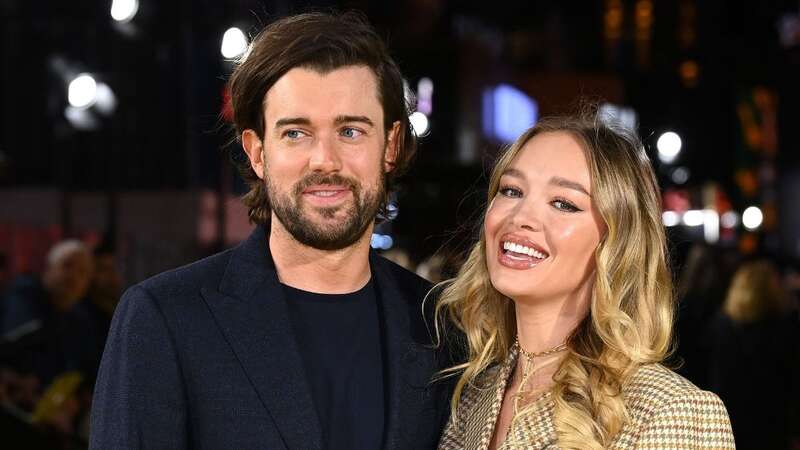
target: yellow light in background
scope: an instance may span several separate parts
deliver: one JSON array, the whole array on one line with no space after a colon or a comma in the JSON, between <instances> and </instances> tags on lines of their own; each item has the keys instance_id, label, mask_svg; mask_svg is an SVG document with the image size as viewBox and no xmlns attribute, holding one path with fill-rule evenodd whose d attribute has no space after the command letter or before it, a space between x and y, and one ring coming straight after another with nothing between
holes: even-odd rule
<instances>
[{"instance_id":1,"label":"yellow light in background","mask_svg":"<svg viewBox=\"0 0 800 450\"><path fill-rule=\"evenodd\" d=\"M683 83L686 87L695 87L698 81L700 69L698 63L692 60L686 60L680 64L679 69L679 74L681 79Z\"/></svg>"}]
</instances>

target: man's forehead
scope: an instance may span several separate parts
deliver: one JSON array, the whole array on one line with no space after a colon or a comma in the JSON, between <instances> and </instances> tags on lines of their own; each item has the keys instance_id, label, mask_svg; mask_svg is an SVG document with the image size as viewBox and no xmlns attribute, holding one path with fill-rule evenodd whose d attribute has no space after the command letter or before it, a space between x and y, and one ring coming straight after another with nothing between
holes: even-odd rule
<instances>
[{"instance_id":1,"label":"man's forehead","mask_svg":"<svg viewBox=\"0 0 800 450\"><path fill-rule=\"evenodd\" d=\"M338 116L369 116L375 121L381 121L383 110L379 98L377 78L368 66L356 65L346 66L331 70L319 70L309 67L297 67L284 74L267 92L264 99L265 118L269 121L273 121L279 117L305 117L313 121L334 121Z\"/></svg>"}]
</instances>

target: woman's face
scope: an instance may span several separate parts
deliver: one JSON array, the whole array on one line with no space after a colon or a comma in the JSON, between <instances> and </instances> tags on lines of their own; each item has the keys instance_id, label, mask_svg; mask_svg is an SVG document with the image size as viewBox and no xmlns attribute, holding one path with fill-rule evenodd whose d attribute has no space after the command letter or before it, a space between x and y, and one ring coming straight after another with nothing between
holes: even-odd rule
<instances>
[{"instance_id":1,"label":"woman's face","mask_svg":"<svg viewBox=\"0 0 800 450\"><path fill-rule=\"evenodd\" d=\"M537 135L528 141L502 174L498 192L490 205L485 218L486 255L488 269L492 284L499 292L518 302L563 301L575 296L579 298L589 295L595 266L594 253L605 230L605 224L593 205L591 187L590 171L582 148L572 136L564 132L549 132Z\"/></svg>"}]
</instances>

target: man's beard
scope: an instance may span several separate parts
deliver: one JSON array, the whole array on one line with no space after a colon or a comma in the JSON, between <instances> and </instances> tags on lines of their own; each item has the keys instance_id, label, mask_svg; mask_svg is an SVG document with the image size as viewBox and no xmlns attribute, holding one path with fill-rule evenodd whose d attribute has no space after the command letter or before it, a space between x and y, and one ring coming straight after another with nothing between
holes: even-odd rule
<instances>
[{"instance_id":1,"label":"man's beard","mask_svg":"<svg viewBox=\"0 0 800 450\"><path fill-rule=\"evenodd\" d=\"M363 190L362 185L355 180L338 174L311 173L295 184L290 194L281 193L267 176L266 184L267 193L271 209L286 230L300 243L319 250L338 250L351 246L361 238L369 226L375 219L385 196L385 175L379 170L380 175L377 185L374 190ZM353 201L338 206L317 208L302 205L303 191L311 185L334 185L346 187L351 191ZM312 215L317 214L328 220L333 219L342 209L345 215L339 222L318 223Z\"/></svg>"}]
</instances>

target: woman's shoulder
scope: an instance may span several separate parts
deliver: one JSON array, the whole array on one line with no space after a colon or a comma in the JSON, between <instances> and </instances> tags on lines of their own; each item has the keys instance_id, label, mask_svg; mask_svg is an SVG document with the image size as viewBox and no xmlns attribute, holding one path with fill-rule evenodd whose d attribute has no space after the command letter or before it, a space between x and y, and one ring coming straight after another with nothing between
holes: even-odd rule
<instances>
[{"instance_id":1,"label":"woman's shoulder","mask_svg":"<svg viewBox=\"0 0 800 450\"><path fill-rule=\"evenodd\" d=\"M721 401L714 393L702 390L685 378L660 364L646 364L638 368L627 381L623 390L628 408L633 412L646 413L661 410L672 403L683 401L723 405Z\"/></svg>"},{"instance_id":2,"label":"woman's shoulder","mask_svg":"<svg viewBox=\"0 0 800 450\"><path fill-rule=\"evenodd\" d=\"M688 380L660 364L648 364L639 367L626 383L623 392L630 416L629 429L631 436L638 436L638 443L663 443L664 438L678 444L692 446L700 441L712 443L714 448L734 448L730 421L724 405L717 395L711 392L702 390Z\"/></svg>"},{"instance_id":3,"label":"woman's shoulder","mask_svg":"<svg viewBox=\"0 0 800 450\"><path fill-rule=\"evenodd\" d=\"M630 377L625 384L624 390L626 395L633 398L646 398L652 402L656 403L666 401L679 396L703 391L701 390L690 381L661 364L654 363L643 365L637 368Z\"/></svg>"}]
</instances>

